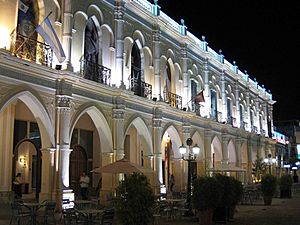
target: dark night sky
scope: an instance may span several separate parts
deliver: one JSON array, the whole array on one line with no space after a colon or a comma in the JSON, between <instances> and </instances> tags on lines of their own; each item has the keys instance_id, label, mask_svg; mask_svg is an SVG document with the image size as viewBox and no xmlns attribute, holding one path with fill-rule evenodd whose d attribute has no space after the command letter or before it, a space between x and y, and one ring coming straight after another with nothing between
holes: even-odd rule
<instances>
[{"instance_id":1,"label":"dark night sky","mask_svg":"<svg viewBox=\"0 0 300 225\"><path fill-rule=\"evenodd\" d=\"M270 90L275 101L273 113L274 120L287 120L300 119L300 95L298 89L298 82L300 75L298 67L300 57L300 0L294 0L289 1L279 0L188 0L159 0L158 3L161 7L162 11L179 23L181 18L185 20L185 24L190 32L199 38L204 35L209 46L217 52L221 49L226 59L231 63L235 61L241 71L247 70L249 75L252 80L256 78L260 86L264 85L267 90Z\"/></svg>"}]
</instances>

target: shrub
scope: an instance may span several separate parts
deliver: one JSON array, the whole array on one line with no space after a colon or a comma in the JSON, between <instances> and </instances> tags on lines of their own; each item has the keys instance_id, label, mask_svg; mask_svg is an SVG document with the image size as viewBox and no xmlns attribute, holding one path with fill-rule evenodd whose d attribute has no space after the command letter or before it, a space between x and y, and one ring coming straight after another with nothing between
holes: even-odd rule
<instances>
[{"instance_id":1,"label":"shrub","mask_svg":"<svg viewBox=\"0 0 300 225\"><path fill-rule=\"evenodd\" d=\"M282 175L279 180L279 184L280 190L290 190L291 188L293 183L293 179L291 175L287 174L283 175Z\"/></svg>"},{"instance_id":2,"label":"shrub","mask_svg":"<svg viewBox=\"0 0 300 225\"><path fill-rule=\"evenodd\" d=\"M276 177L270 174L267 174L263 176L261 182L261 189L264 196L273 196L276 190L277 181Z\"/></svg>"},{"instance_id":3,"label":"shrub","mask_svg":"<svg viewBox=\"0 0 300 225\"><path fill-rule=\"evenodd\" d=\"M150 185L147 179L147 177L141 174L134 173L133 175L129 175L121 182L116 191L117 195L115 201L114 199L114 204L116 209L117 219L124 225L145 225L149 224L149 223L152 218L152 210L154 203L154 195Z\"/></svg>"},{"instance_id":4,"label":"shrub","mask_svg":"<svg viewBox=\"0 0 300 225\"><path fill-rule=\"evenodd\" d=\"M220 203L223 193L222 185L219 183L215 177L210 177L206 176L204 177L200 177L196 178L193 182L194 190L193 188L192 203L193 207L197 210L201 210L214 209L218 206L220 205Z\"/></svg>"}]
</instances>

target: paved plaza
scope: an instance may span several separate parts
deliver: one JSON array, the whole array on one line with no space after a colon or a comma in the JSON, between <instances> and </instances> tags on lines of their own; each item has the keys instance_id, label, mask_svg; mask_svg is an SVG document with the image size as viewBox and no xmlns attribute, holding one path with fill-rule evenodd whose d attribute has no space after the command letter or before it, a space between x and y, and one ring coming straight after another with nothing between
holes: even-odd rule
<instances>
[{"instance_id":1,"label":"paved plaza","mask_svg":"<svg viewBox=\"0 0 300 225\"><path fill-rule=\"evenodd\" d=\"M229 225L300 225L299 213L300 211L300 190L290 199L274 198L271 206L264 206L262 199L257 200L251 205L238 205L237 210L234 217L234 221L226 223ZM194 225L199 224L194 217L194 219L182 217L181 219L167 220L164 218L160 218L159 225ZM7 204L2 204L0 207L0 225L9 225L10 217L11 217L10 206ZM63 224L58 215L57 216L57 225Z\"/></svg>"}]
</instances>

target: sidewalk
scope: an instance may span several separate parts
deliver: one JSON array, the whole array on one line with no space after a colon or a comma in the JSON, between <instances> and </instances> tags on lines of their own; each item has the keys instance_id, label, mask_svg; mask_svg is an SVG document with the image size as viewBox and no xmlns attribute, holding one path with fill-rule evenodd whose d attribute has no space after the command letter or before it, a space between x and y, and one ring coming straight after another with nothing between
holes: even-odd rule
<instances>
[{"instance_id":1,"label":"sidewalk","mask_svg":"<svg viewBox=\"0 0 300 225\"><path fill-rule=\"evenodd\" d=\"M300 190L290 199L273 198L272 206L264 206L262 199L257 201L252 205L237 205L237 211L234 217L234 222L228 222L227 225L300 225L300 220L299 216L300 208ZM182 218L181 220L177 220L167 221L161 218L158 225L198 225L198 222L189 218ZM10 206L7 204L0 204L0 225L9 225L10 219ZM63 223L57 223L58 225Z\"/></svg>"}]
</instances>

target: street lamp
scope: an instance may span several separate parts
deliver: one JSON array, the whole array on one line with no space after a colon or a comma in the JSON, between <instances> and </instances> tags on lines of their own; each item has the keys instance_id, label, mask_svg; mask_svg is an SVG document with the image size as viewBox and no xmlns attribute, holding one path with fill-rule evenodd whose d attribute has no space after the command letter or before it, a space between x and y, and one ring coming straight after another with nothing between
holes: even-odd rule
<instances>
[{"instance_id":1,"label":"street lamp","mask_svg":"<svg viewBox=\"0 0 300 225\"><path fill-rule=\"evenodd\" d=\"M187 188L186 203L188 210L189 208L189 213L191 213L191 202L192 184L192 161L195 161L197 153L198 155L200 151L200 147L196 144L191 148L192 143L193 145L193 141L190 137L186 140L186 144L189 146L188 149L182 144L183 145L179 147L179 151L181 155L182 153L182 159L188 162L188 169L187 184Z\"/></svg>"},{"instance_id":2,"label":"street lamp","mask_svg":"<svg viewBox=\"0 0 300 225\"><path fill-rule=\"evenodd\" d=\"M275 164L277 160L275 159L277 158L272 158L272 155L270 154L268 154L268 157L264 159L264 162L268 165L269 169L269 174L271 174L271 168L272 164Z\"/></svg>"}]
</instances>

